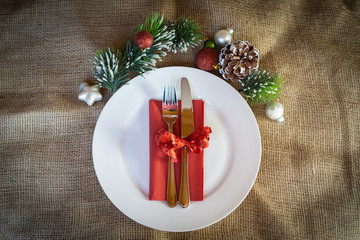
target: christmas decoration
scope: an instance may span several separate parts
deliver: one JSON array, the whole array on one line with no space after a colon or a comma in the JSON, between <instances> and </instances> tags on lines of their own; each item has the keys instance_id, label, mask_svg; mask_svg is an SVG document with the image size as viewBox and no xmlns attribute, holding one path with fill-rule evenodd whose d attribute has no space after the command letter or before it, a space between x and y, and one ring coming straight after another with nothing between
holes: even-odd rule
<instances>
[{"instance_id":1,"label":"christmas decoration","mask_svg":"<svg viewBox=\"0 0 360 240\"><path fill-rule=\"evenodd\" d=\"M219 58L220 67L219 71L222 75L224 79L236 82L246 77L250 73L258 68L259 62L259 55L258 50L251 45L245 41L239 41L234 43L229 44L222 48Z\"/></svg>"},{"instance_id":2,"label":"christmas decoration","mask_svg":"<svg viewBox=\"0 0 360 240\"><path fill-rule=\"evenodd\" d=\"M200 28L196 22L192 20L181 17L177 22L171 21L167 24L167 26L170 30L174 30L175 34L175 36L172 42L170 49L173 53L177 53L178 51L182 52L186 52L189 46L190 47L194 47L198 45L201 41L201 37Z\"/></svg>"},{"instance_id":3,"label":"christmas decoration","mask_svg":"<svg viewBox=\"0 0 360 240\"><path fill-rule=\"evenodd\" d=\"M153 43L153 37L151 33L147 31L139 31L135 36L135 43L139 48L144 49L151 47Z\"/></svg>"},{"instance_id":4,"label":"christmas decoration","mask_svg":"<svg viewBox=\"0 0 360 240\"><path fill-rule=\"evenodd\" d=\"M239 80L241 87L239 91L245 95L247 101L251 104L258 104L271 102L276 100L281 91L282 79L277 74L279 73L271 74L265 70L261 71L256 70L251 73L243 79Z\"/></svg>"},{"instance_id":5,"label":"christmas decoration","mask_svg":"<svg viewBox=\"0 0 360 240\"><path fill-rule=\"evenodd\" d=\"M122 51L123 56L119 50L112 48L108 48L107 51L99 50L94 57L94 72L98 87L109 89L113 93L119 88L129 81L131 73L141 75L150 70L156 69L156 62L161 61L168 51L177 52L184 52L190 47L194 47L200 43L201 36L198 24L192 20L181 18L177 21L169 21L166 25L164 22L164 17L156 13L152 13L146 18L145 23L137 26L137 39L132 40L128 40L126 45ZM150 34L153 38L153 42L150 45Z\"/></svg>"},{"instance_id":6,"label":"christmas decoration","mask_svg":"<svg viewBox=\"0 0 360 240\"><path fill-rule=\"evenodd\" d=\"M96 54L93 60L95 77L97 81L97 85L102 88L106 88L111 90L111 93L114 93L116 89L120 87L128 81L127 76L127 71L125 67L124 69L124 64L121 60L121 54L118 50L114 50L108 47L107 51L99 50Z\"/></svg>"},{"instance_id":7,"label":"christmas decoration","mask_svg":"<svg viewBox=\"0 0 360 240\"><path fill-rule=\"evenodd\" d=\"M282 105L278 102L271 102L266 105L266 109L265 110L267 117L268 117L273 120L275 120L279 122L283 122L285 120L283 116L284 112L284 109Z\"/></svg>"},{"instance_id":8,"label":"christmas decoration","mask_svg":"<svg viewBox=\"0 0 360 240\"><path fill-rule=\"evenodd\" d=\"M210 71L214 69L218 62L218 55L214 48L202 48L197 54L195 60L196 64L198 68L206 71Z\"/></svg>"},{"instance_id":9,"label":"christmas decoration","mask_svg":"<svg viewBox=\"0 0 360 240\"><path fill-rule=\"evenodd\" d=\"M100 90L99 86L91 86L86 83L82 83L80 86L80 91L82 92L78 95L78 99L87 103L89 107L93 105L95 101L99 101L102 100L102 96L99 90Z\"/></svg>"},{"instance_id":10,"label":"christmas decoration","mask_svg":"<svg viewBox=\"0 0 360 240\"><path fill-rule=\"evenodd\" d=\"M167 26L163 24L164 18L156 13L153 13L147 17L144 24L138 26L137 32L143 31L147 31L151 33L154 37L153 44L150 48L145 49L141 49L129 39L126 45L126 49L122 60L125 65L125 69L130 72L133 72L138 75L141 75L148 71L155 69L157 61L161 61L162 57L166 56L172 45L175 37L175 30L170 30Z\"/></svg>"},{"instance_id":11,"label":"christmas decoration","mask_svg":"<svg viewBox=\"0 0 360 240\"><path fill-rule=\"evenodd\" d=\"M177 21L172 20L165 22L163 17L156 13L152 13L146 19L144 23L138 26L134 37L129 39L121 50L109 47L105 50L100 50L96 52L93 63L94 67L94 72L97 86L101 88L106 88L110 90L112 94L130 80L134 74L141 75L156 68L156 63L162 59L169 52L185 52L189 47L193 47L199 44L201 40L200 28L198 24L192 20L185 18L181 18ZM257 104L268 103L276 100L281 90L281 78L277 74L271 74L265 70L263 71L258 71L259 61L260 57L257 49L245 41L241 41L230 43L232 38L233 30L228 28L227 30L221 30L216 33L213 40L209 39L204 39L204 48L197 52L195 59L197 67L203 70L208 71L219 68L220 73L224 79L236 83L240 83L241 87L238 90L246 99L251 104ZM84 87L83 92L79 95L79 99L87 102L90 106L101 98L98 88ZM222 48L219 55L214 48L218 45Z\"/></svg>"},{"instance_id":12,"label":"christmas decoration","mask_svg":"<svg viewBox=\"0 0 360 240\"><path fill-rule=\"evenodd\" d=\"M227 30L221 30L216 33L214 37L215 44L221 47L223 47L231 42L232 40L233 29L229 28L225 29Z\"/></svg>"},{"instance_id":13,"label":"christmas decoration","mask_svg":"<svg viewBox=\"0 0 360 240\"><path fill-rule=\"evenodd\" d=\"M214 42L215 41L213 41L209 39L205 39L204 42L204 47L207 48L208 47L209 48L213 48L213 50L216 46Z\"/></svg>"}]
</instances>

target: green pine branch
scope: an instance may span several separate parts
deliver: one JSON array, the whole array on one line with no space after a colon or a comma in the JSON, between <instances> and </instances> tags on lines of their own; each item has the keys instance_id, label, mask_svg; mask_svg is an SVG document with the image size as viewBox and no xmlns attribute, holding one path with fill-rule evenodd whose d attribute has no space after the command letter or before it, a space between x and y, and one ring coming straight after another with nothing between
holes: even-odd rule
<instances>
[{"instance_id":1,"label":"green pine branch","mask_svg":"<svg viewBox=\"0 0 360 240\"><path fill-rule=\"evenodd\" d=\"M260 71L256 70L248 75L245 79L240 80L241 88L239 91L245 95L247 101L251 104L261 104L266 103L277 100L278 95L279 96L282 89L282 78L276 73L270 73L265 70Z\"/></svg>"},{"instance_id":2,"label":"green pine branch","mask_svg":"<svg viewBox=\"0 0 360 240\"><path fill-rule=\"evenodd\" d=\"M184 52L189 47L199 45L201 37L200 29L197 23L182 17L177 22L171 21L169 25L164 23L164 17L156 13L151 13L145 20L145 22L137 27L137 32L145 30L150 32L153 36L153 44L150 48L140 49L135 43L133 38L128 40L123 50L123 57L117 49L108 48L107 51L99 50L94 57L94 72L97 83L99 87L110 89L112 93L129 81L128 76L131 71L138 75L142 75L147 72L156 68L156 63L161 60L170 51L175 52L179 51Z\"/></svg>"},{"instance_id":3,"label":"green pine branch","mask_svg":"<svg viewBox=\"0 0 360 240\"><path fill-rule=\"evenodd\" d=\"M129 79L127 78L128 74L126 69L123 66L121 62L121 54L119 51L109 47L106 51L102 50L98 50L95 55L93 63L94 65L94 73L98 87L110 89L112 94L119 88L126 83Z\"/></svg>"},{"instance_id":4,"label":"green pine branch","mask_svg":"<svg viewBox=\"0 0 360 240\"><path fill-rule=\"evenodd\" d=\"M162 26L164 19L164 17L159 15L158 13L151 13L145 20L144 24L138 25L137 30L137 32L143 31L147 31L151 33L152 34L154 38L158 35L159 31Z\"/></svg>"},{"instance_id":5,"label":"green pine branch","mask_svg":"<svg viewBox=\"0 0 360 240\"><path fill-rule=\"evenodd\" d=\"M156 69L156 62L161 61L162 57L166 56L167 52L170 48L172 41L175 36L174 30L169 30L163 23L164 17L156 13L152 13L146 18L145 23L138 26L137 32L142 31L147 31L152 34L154 39L153 44L150 48L141 49L133 42L135 41L128 40L123 60L126 67L127 67L132 71L139 75L141 75L150 70Z\"/></svg>"},{"instance_id":6,"label":"green pine branch","mask_svg":"<svg viewBox=\"0 0 360 240\"><path fill-rule=\"evenodd\" d=\"M189 47L193 47L199 45L200 41L201 43L202 36L199 25L193 20L182 17L177 22L171 21L167 24L169 28L174 30L175 32L175 36L173 40L173 43L171 47L171 51L175 53L179 51L182 52L186 52Z\"/></svg>"}]
</instances>

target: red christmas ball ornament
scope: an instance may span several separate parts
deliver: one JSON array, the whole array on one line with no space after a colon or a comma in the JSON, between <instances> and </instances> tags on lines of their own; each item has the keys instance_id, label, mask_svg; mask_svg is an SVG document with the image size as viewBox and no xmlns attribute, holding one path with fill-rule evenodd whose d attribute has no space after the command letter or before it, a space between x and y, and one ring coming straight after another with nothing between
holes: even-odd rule
<instances>
[{"instance_id":1,"label":"red christmas ball ornament","mask_svg":"<svg viewBox=\"0 0 360 240\"><path fill-rule=\"evenodd\" d=\"M151 33L147 31L139 31L135 36L135 44L142 49L145 49L151 47L153 43L153 37Z\"/></svg>"},{"instance_id":2,"label":"red christmas ball ornament","mask_svg":"<svg viewBox=\"0 0 360 240\"><path fill-rule=\"evenodd\" d=\"M215 49L206 47L206 48L201 49L197 54L195 60L196 64L198 68L206 71L210 71L214 69L218 63L218 54Z\"/></svg>"}]
</instances>

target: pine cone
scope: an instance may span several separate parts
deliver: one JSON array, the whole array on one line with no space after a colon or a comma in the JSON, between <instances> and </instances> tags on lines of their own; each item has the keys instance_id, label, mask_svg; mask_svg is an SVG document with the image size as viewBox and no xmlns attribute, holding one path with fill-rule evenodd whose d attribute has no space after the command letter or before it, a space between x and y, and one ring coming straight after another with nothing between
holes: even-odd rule
<instances>
[{"instance_id":1,"label":"pine cone","mask_svg":"<svg viewBox=\"0 0 360 240\"><path fill-rule=\"evenodd\" d=\"M250 73L258 68L259 62L259 57L258 50L251 45L245 41L241 41L229 44L222 48L219 58L220 67L219 71L222 75L224 79L234 81L232 82L237 82L242 79L243 79Z\"/></svg>"}]
</instances>

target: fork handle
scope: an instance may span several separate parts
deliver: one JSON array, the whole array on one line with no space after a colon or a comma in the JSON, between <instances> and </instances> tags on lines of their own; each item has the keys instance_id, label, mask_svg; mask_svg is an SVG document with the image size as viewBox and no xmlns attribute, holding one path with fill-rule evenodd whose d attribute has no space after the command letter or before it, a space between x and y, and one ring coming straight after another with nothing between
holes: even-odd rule
<instances>
[{"instance_id":1,"label":"fork handle","mask_svg":"<svg viewBox=\"0 0 360 240\"><path fill-rule=\"evenodd\" d=\"M167 190L167 195L166 197L168 206L172 208L176 206L177 204L176 184L175 181L174 163L171 161L171 157L169 157L168 169L168 173Z\"/></svg>"},{"instance_id":2,"label":"fork handle","mask_svg":"<svg viewBox=\"0 0 360 240\"><path fill-rule=\"evenodd\" d=\"M187 147L183 147L181 150L182 161L181 168L181 180L180 185L179 202L181 207L185 208L189 206L190 200L189 186L188 167L188 151Z\"/></svg>"},{"instance_id":3,"label":"fork handle","mask_svg":"<svg viewBox=\"0 0 360 240\"><path fill-rule=\"evenodd\" d=\"M177 205L177 201L176 184L175 179L174 162L171 161L171 157L169 157L168 164L168 170L167 189L166 198L168 206L172 208L176 206ZM169 132L173 133L173 126L172 124L168 124L168 128Z\"/></svg>"}]
</instances>

